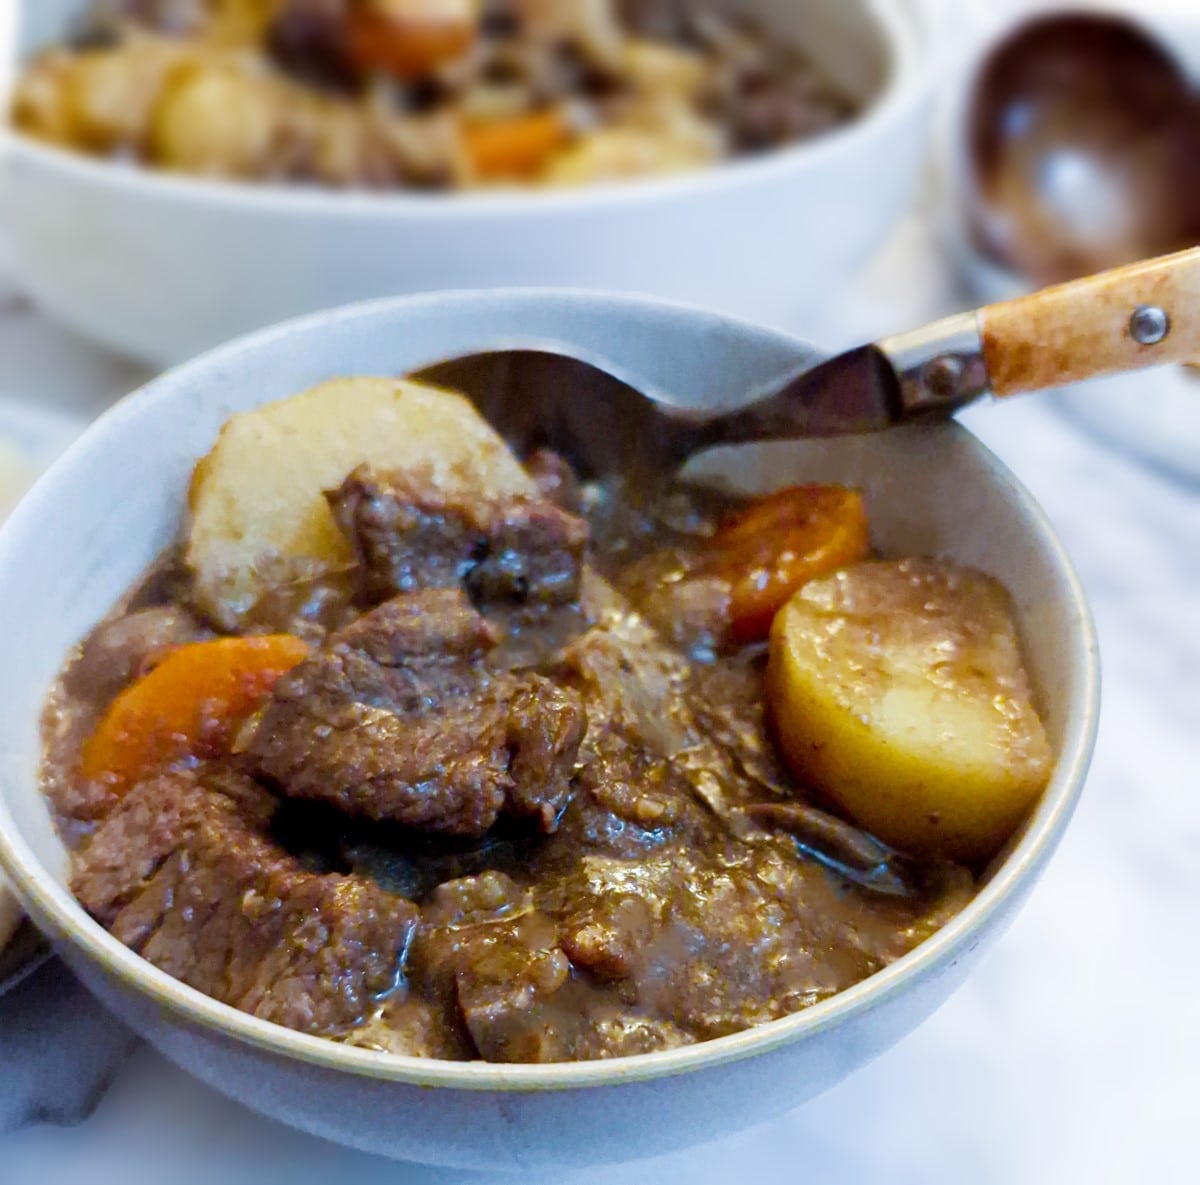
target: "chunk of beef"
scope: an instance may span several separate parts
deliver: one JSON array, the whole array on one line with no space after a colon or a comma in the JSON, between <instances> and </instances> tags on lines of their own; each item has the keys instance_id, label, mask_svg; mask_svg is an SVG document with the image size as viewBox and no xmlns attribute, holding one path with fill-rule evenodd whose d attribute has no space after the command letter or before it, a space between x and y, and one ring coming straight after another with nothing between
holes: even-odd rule
<instances>
[{"instance_id":1,"label":"chunk of beef","mask_svg":"<svg viewBox=\"0 0 1200 1185\"><path fill-rule=\"evenodd\" d=\"M442 1000L448 1025L461 1031L485 1060L508 1062L539 1062L561 1060L569 1055L555 1021L555 998L568 984L571 968L566 954L558 947L556 926L551 918L533 910L529 892L502 874L491 872L441 885L425 909L413 950L412 972L430 997Z\"/></svg>"},{"instance_id":2,"label":"chunk of beef","mask_svg":"<svg viewBox=\"0 0 1200 1185\"><path fill-rule=\"evenodd\" d=\"M507 497L484 501L451 500L421 485L420 480L407 473L379 475L363 465L329 499L337 523L355 549L361 570L363 595L372 602L415 589L465 586L481 601L510 599L565 604L576 599L589 530L585 521L543 498Z\"/></svg>"},{"instance_id":3,"label":"chunk of beef","mask_svg":"<svg viewBox=\"0 0 1200 1185\"><path fill-rule=\"evenodd\" d=\"M549 449L540 449L525 460L525 467L537 486L543 498L573 514L580 514L583 509L583 491L578 477L568 462L559 454Z\"/></svg>"},{"instance_id":4,"label":"chunk of beef","mask_svg":"<svg viewBox=\"0 0 1200 1185\"><path fill-rule=\"evenodd\" d=\"M346 32L350 5L347 0L284 0L276 9L266 31L266 47L272 59L286 72L311 85L336 92L353 92L359 82L359 72L355 69L348 46Z\"/></svg>"},{"instance_id":5,"label":"chunk of beef","mask_svg":"<svg viewBox=\"0 0 1200 1185\"><path fill-rule=\"evenodd\" d=\"M588 740L604 740L617 727L626 734L626 748L639 748L655 756L673 757L695 742L693 723L685 699L689 674L688 662L669 649L639 617L614 598L599 624L565 649L562 664L573 675L595 720Z\"/></svg>"},{"instance_id":6,"label":"chunk of beef","mask_svg":"<svg viewBox=\"0 0 1200 1185\"><path fill-rule=\"evenodd\" d=\"M155 658L171 648L210 636L207 630L183 607L172 604L141 609L102 623L89 636L65 676L65 685L71 695L104 704L148 667Z\"/></svg>"},{"instance_id":7,"label":"chunk of beef","mask_svg":"<svg viewBox=\"0 0 1200 1185\"><path fill-rule=\"evenodd\" d=\"M616 892L609 896L596 898L568 917L561 939L564 949L574 964L589 971L602 980L628 979L636 973L642 962L642 952L653 934L654 918L650 904L636 893Z\"/></svg>"},{"instance_id":8,"label":"chunk of beef","mask_svg":"<svg viewBox=\"0 0 1200 1185\"><path fill-rule=\"evenodd\" d=\"M427 997L442 1000L447 1025L462 1032L485 1059L496 1061L542 1061L547 1036L542 1015L546 1004L565 983L571 970L566 956L557 946L556 928L550 918L533 912L529 893L503 874L490 872L441 885L423 911L422 924L414 943L410 971Z\"/></svg>"},{"instance_id":9,"label":"chunk of beef","mask_svg":"<svg viewBox=\"0 0 1200 1185\"><path fill-rule=\"evenodd\" d=\"M575 967L609 984L642 1015L665 1021L696 1040L713 1038L781 1017L847 988L909 951L929 932L921 920L929 915L935 896L922 901L850 893L778 837L742 845L715 831L704 844L673 844L629 860L587 855L557 879L542 876L533 900L537 908L559 919L559 943ZM947 916L970 897L964 885L946 899Z\"/></svg>"},{"instance_id":10,"label":"chunk of beef","mask_svg":"<svg viewBox=\"0 0 1200 1185\"><path fill-rule=\"evenodd\" d=\"M347 1044L395 1055L443 1060L471 1061L477 1059L478 1055L469 1038L456 1024L448 1022L440 1005L411 994L399 994L387 1000L371 1019L344 1038Z\"/></svg>"},{"instance_id":11,"label":"chunk of beef","mask_svg":"<svg viewBox=\"0 0 1200 1185\"><path fill-rule=\"evenodd\" d=\"M365 1020L375 998L393 987L418 914L414 906L362 879L310 872L269 837L273 799L243 775L202 770L167 774L136 786L99 828L92 841L77 857L72 885L81 902L126 945L183 982L254 1015L306 1032L326 1033L345 1030Z\"/></svg>"},{"instance_id":12,"label":"chunk of beef","mask_svg":"<svg viewBox=\"0 0 1200 1185\"><path fill-rule=\"evenodd\" d=\"M291 797L329 802L351 813L452 835L483 836L503 811L532 819L543 831L552 831L567 797L586 720L577 694L535 674L491 671L485 660L495 635L458 589L401 595L358 621L278 683L249 748L253 761Z\"/></svg>"},{"instance_id":13,"label":"chunk of beef","mask_svg":"<svg viewBox=\"0 0 1200 1185\"><path fill-rule=\"evenodd\" d=\"M505 876L493 872L442 885L425 909L410 960L410 972L426 999L442 1002L444 1026L458 1033L487 1060L501 1062L548 1062L632 1055L686 1043L690 1037L669 1020L649 1014L614 997L606 986L574 971L555 918L534 908L532 894Z\"/></svg>"},{"instance_id":14,"label":"chunk of beef","mask_svg":"<svg viewBox=\"0 0 1200 1185\"><path fill-rule=\"evenodd\" d=\"M205 771L204 782L193 772L171 772L142 782L122 797L86 846L75 858L73 887L83 906L103 924L110 927L118 914L137 897L170 856L207 821L222 819L238 820L244 828L264 831L275 809L275 800L257 784L236 774L211 767Z\"/></svg>"},{"instance_id":15,"label":"chunk of beef","mask_svg":"<svg viewBox=\"0 0 1200 1185\"><path fill-rule=\"evenodd\" d=\"M578 848L630 857L684 835L703 843L711 822L693 770L695 750L704 743L696 734L686 699L687 664L664 646L653 631L614 597L603 612L601 623L565 648L562 664L583 699L589 724L581 749L580 787L563 821L563 836L546 854L548 861L559 861L560 854Z\"/></svg>"}]
</instances>

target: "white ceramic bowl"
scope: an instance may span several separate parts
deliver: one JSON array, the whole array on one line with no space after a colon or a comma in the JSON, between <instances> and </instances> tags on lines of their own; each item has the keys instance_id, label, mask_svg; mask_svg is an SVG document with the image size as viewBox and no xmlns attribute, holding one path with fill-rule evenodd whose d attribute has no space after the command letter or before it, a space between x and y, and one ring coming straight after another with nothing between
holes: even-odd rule
<instances>
[{"instance_id":1,"label":"white ceramic bowl","mask_svg":"<svg viewBox=\"0 0 1200 1185\"><path fill-rule=\"evenodd\" d=\"M819 356L798 340L711 314L638 299L576 293L503 291L380 302L315 316L255 335L166 374L109 412L53 467L0 531L0 619L17 625L24 642L0 667L0 864L70 966L105 1003L182 1067L249 1106L302 1128L372 1151L428 1162L493 1169L595 1162L648 1155L715 1138L780 1114L830 1086L914 1029L960 983L982 949L1000 934L1039 875L1068 821L1089 763L1097 717L1097 653L1089 611L1068 560L1037 505L971 435L951 424L875 437L727 452L704 461L751 488L767 489L798 480L846 480L866 490L876 539L889 554L945 554L997 574L1013 593L1058 762L1053 781L1026 827L971 905L927 943L880 974L809 1011L711 1043L617 1061L545 1066L443 1063L382 1055L305 1036L250 1017L191 990L141 960L88 918L66 889L66 858L38 784L40 704L66 654L179 530L190 472L229 415L348 373L400 374L443 358L503 344L562 343L675 395L682 404L710 406Z\"/></svg>"},{"instance_id":2,"label":"white ceramic bowl","mask_svg":"<svg viewBox=\"0 0 1200 1185\"><path fill-rule=\"evenodd\" d=\"M306 312L363 299L445 289L545 285L633 291L696 303L775 324L791 325L864 261L911 199L925 145L935 37L923 0L740 0L815 52L834 77L870 104L862 119L821 140L681 178L560 193L517 192L486 195L371 194L206 183L93 160L10 136L0 182L0 226L8 230L13 268L21 284L54 316L102 343L160 364L173 363L247 331ZM56 37L83 0L22 0L22 42L27 50Z\"/></svg>"},{"instance_id":3,"label":"white ceramic bowl","mask_svg":"<svg viewBox=\"0 0 1200 1185\"><path fill-rule=\"evenodd\" d=\"M6 516L38 474L44 470L82 430L83 425L74 419L42 408L0 397L0 522ZM5 880L0 875L0 995L14 984L41 959L42 946L26 937L20 927L23 915ZM18 933L24 938L13 941L11 948L7 945Z\"/></svg>"}]
</instances>

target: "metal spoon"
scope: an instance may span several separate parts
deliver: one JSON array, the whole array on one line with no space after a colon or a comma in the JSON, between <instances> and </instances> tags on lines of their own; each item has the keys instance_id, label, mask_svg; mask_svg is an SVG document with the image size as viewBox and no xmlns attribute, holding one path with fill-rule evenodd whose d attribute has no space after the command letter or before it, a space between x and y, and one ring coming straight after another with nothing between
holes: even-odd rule
<instances>
[{"instance_id":1,"label":"metal spoon","mask_svg":"<svg viewBox=\"0 0 1200 1185\"><path fill-rule=\"evenodd\" d=\"M467 392L497 429L522 453L550 446L566 456L586 479L621 474L633 489L646 488L671 474L692 455L718 445L872 432L924 418L949 415L985 395L1005 396L1050 388L1095 377L1200 358L1200 247L1062 285L858 348L784 380L767 391L752 392L728 411L704 412L674 406L669 392L648 388L634 376L616 376L602 359L599 367L576 357L570 347L538 342L537 348L477 354L428 367L418 377Z\"/></svg>"},{"instance_id":2,"label":"metal spoon","mask_svg":"<svg viewBox=\"0 0 1200 1185\"><path fill-rule=\"evenodd\" d=\"M1080 12L1051 14L1025 21L987 56L967 107L967 194L974 235L988 254L1037 283L1058 282L1200 242L1200 100L1178 61L1132 19L1110 14Z\"/></svg>"}]
</instances>

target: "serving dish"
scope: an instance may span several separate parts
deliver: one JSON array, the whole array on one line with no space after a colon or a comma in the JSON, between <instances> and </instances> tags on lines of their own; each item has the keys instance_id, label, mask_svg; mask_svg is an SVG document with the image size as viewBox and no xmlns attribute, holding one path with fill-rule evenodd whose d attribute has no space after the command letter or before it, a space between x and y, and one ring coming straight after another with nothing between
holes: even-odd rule
<instances>
[{"instance_id":1,"label":"serving dish","mask_svg":"<svg viewBox=\"0 0 1200 1185\"><path fill-rule=\"evenodd\" d=\"M675 392L681 403L718 403L729 389L747 390L820 355L806 343L719 316L646 300L574 293L505 291L380 302L313 317L260 333L167 374L102 418L45 477L0 533L0 610L15 620L37 621L21 660L0 673L0 703L12 706L0 722L0 862L63 957L100 998L180 1065L246 1105L312 1132L393 1157L464 1167L512 1168L604 1162L650 1155L721 1136L782 1113L830 1086L908 1033L958 986L982 949L1002 933L1060 839L1087 772L1097 722L1098 658L1089 611L1069 561L1038 508L999 463L959 427L947 425L811 445L785 445L699 459L746 489L768 490L795 480L851 482L865 489L878 542L886 553L946 555L1001 577L1013 596L1057 764L1051 784L1021 833L995 862L978 897L937 935L879 975L796 1016L700 1046L606 1062L516 1067L430 1062L349 1048L284 1030L215 1003L151 968L86 917L65 886L66 859L38 785L38 708L65 654L175 534L192 467L227 417L343 373L407 373L445 357L507 345L557 344Z\"/></svg>"},{"instance_id":2,"label":"serving dish","mask_svg":"<svg viewBox=\"0 0 1200 1185\"><path fill-rule=\"evenodd\" d=\"M8 134L0 193L16 279L51 313L99 342L157 363L174 363L231 336L301 313L354 300L460 287L559 285L633 291L700 304L778 324L790 323L826 299L827 285L853 273L907 205L920 169L937 36L925 0L806 0L794 4L748 0L741 5L796 35L843 88L867 102L867 112L840 132L790 149L682 177L560 193L372 194L205 183L85 159ZM22 6L21 45L27 52L61 34L78 0L31 0Z\"/></svg>"}]
</instances>

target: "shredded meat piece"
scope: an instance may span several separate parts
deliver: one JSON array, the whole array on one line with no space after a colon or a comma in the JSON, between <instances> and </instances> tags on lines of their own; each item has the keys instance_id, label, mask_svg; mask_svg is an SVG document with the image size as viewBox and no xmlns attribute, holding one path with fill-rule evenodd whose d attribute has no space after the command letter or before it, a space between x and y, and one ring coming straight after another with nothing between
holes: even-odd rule
<instances>
[{"instance_id":1,"label":"shredded meat piece","mask_svg":"<svg viewBox=\"0 0 1200 1185\"><path fill-rule=\"evenodd\" d=\"M493 826L502 811L533 820L542 831L552 831L571 790L571 780L586 721L578 694L534 673L493 672L484 661L495 635L460 590L433 590L397 597L331 639L330 644L279 682L248 750L258 769L291 797L326 801L355 814L452 835L481 836Z\"/></svg>"},{"instance_id":2,"label":"shredded meat piece","mask_svg":"<svg viewBox=\"0 0 1200 1185\"><path fill-rule=\"evenodd\" d=\"M368 466L359 467L329 499L336 521L355 549L361 570L364 596L371 603L413 589L466 585L479 600L514 600L564 604L576 599L589 532L586 522L547 499L512 497L482 501L450 500L431 491L407 474L376 475Z\"/></svg>"},{"instance_id":3,"label":"shredded meat piece","mask_svg":"<svg viewBox=\"0 0 1200 1185\"><path fill-rule=\"evenodd\" d=\"M76 859L72 887L82 903L122 941L158 967L195 988L257 1016L303 1031L333 1033L363 1022L374 998L391 990L418 915L414 906L363 879L310 872L271 839L268 828L275 800L243 775L208 766L202 773L176 772L142 783L128 793Z\"/></svg>"}]
</instances>

